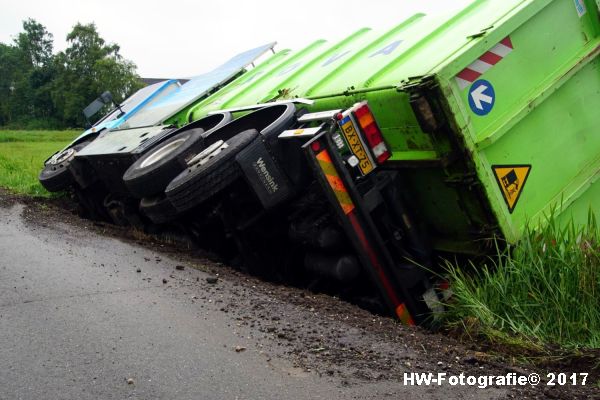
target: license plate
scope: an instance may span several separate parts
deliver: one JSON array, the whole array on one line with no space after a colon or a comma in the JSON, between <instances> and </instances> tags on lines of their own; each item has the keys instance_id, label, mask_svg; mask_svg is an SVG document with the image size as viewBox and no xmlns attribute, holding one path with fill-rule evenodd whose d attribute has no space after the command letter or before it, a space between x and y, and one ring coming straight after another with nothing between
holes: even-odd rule
<instances>
[{"instance_id":1,"label":"license plate","mask_svg":"<svg viewBox=\"0 0 600 400\"><path fill-rule=\"evenodd\" d=\"M359 160L358 167L363 176L369 173L374 169L374 165L370 158L350 116L345 116L339 123L343 135L351 151Z\"/></svg>"}]
</instances>

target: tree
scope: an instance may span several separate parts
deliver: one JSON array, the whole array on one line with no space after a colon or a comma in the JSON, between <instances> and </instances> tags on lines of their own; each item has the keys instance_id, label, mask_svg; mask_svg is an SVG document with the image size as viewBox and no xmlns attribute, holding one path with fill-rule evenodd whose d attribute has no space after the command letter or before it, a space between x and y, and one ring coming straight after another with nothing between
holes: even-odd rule
<instances>
[{"instance_id":1,"label":"tree","mask_svg":"<svg viewBox=\"0 0 600 400\"><path fill-rule=\"evenodd\" d=\"M19 48L24 64L30 67L24 77L24 84L26 88L26 95L21 98L27 101L29 111L29 117L33 119L40 119L46 121L52 117L54 113L54 107L51 96L51 86L55 76L55 70L53 64L53 36L43 25L32 19L29 19L23 22L23 27L24 31L18 35L15 41L16 46Z\"/></svg>"},{"instance_id":2,"label":"tree","mask_svg":"<svg viewBox=\"0 0 600 400\"><path fill-rule=\"evenodd\" d=\"M23 26L24 32L19 33L15 41L15 43L24 58L24 64L28 64L33 67L42 67L49 64L53 55L53 35L47 31L43 25L32 19L23 21Z\"/></svg>"},{"instance_id":3,"label":"tree","mask_svg":"<svg viewBox=\"0 0 600 400\"><path fill-rule=\"evenodd\" d=\"M19 57L16 49L12 46L0 43L0 125L5 125L11 122L13 118L13 95L15 88L15 79Z\"/></svg>"},{"instance_id":4,"label":"tree","mask_svg":"<svg viewBox=\"0 0 600 400\"><path fill-rule=\"evenodd\" d=\"M82 109L102 92L108 89L113 94L115 101L120 102L133 92L143 86L135 72L136 66L131 62L123 59L119 53L120 47L115 44L108 44L100 36L94 23L82 25L79 22L67 36L68 48L63 52L58 53L55 58L55 67L58 75L52 91L52 97L60 115L66 123L72 126L83 125Z\"/></svg>"},{"instance_id":5,"label":"tree","mask_svg":"<svg viewBox=\"0 0 600 400\"><path fill-rule=\"evenodd\" d=\"M0 43L0 125L50 127L84 126L82 109L105 90L111 91L116 101L121 101L143 85L136 74L134 64L122 58L119 53L120 49L117 44L108 44L100 37L94 24L76 24L67 37L68 49L53 56L53 37L43 25L32 19L23 21L23 31L19 33L11 44Z\"/></svg>"},{"instance_id":6,"label":"tree","mask_svg":"<svg viewBox=\"0 0 600 400\"><path fill-rule=\"evenodd\" d=\"M0 44L0 124L4 124L50 118L54 110L49 88L54 76L52 61L53 36L47 31L45 27L31 18L23 22L23 32L19 33L15 39L13 45Z\"/></svg>"}]
</instances>

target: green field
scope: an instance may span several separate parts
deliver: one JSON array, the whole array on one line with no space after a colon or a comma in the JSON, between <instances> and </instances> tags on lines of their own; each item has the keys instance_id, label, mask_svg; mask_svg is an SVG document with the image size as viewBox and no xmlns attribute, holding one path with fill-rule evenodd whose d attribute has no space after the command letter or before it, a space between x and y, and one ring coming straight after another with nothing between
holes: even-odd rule
<instances>
[{"instance_id":1,"label":"green field","mask_svg":"<svg viewBox=\"0 0 600 400\"><path fill-rule=\"evenodd\" d=\"M0 186L17 193L46 197L52 196L38 182L38 175L42 168L45 160L55 152L63 148L81 133L81 130L59 131L0 131Z\"/></svg>"}]
</instances>

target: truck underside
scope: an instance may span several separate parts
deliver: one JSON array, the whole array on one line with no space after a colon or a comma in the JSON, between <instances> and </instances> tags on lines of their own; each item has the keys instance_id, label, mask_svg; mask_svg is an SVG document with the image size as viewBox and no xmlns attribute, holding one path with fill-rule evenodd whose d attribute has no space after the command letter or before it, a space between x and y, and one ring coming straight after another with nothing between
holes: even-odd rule
<instances>
[{"instance_id":1,"label":"truck underside","mask_svg":"<svg viewBox=\"0 0 600 400\"><path fill-rule=\"evenodd\" d=\"M240 109L231 112L242 116L203 133L202 144L181 168L182 172L165 187L157 186L162 193L153 198L154 189L137 187L138 199L128 191L128 185L133 189L130 170L147 168L146 163L165 153L175 138L202 125L207 117L168 135L171 139L160 141L137 161L124 157L80 157L70 167L75 171L101 171L101 178L93 174L84 179L82 173L74 173L80 185L75 191L87 215L122 225L133 225L150 232L175 231L188 235L200 246L222 257L246 271L270 280L292 284L337 295L377 312L394 315L407 324L426 324L432 322L432 311L440 311L443 285L440 252L433 248L427 226L416 219L418 205L411 202L401 169L385 167L390 154L366 101L349 109L308 113L303 105L290 101L275 105L262 105L255 111ZM156 214L148 214L149 205L159 208ZM130 165L124 180L120 178Z\"/></svg>"}]
</instances>

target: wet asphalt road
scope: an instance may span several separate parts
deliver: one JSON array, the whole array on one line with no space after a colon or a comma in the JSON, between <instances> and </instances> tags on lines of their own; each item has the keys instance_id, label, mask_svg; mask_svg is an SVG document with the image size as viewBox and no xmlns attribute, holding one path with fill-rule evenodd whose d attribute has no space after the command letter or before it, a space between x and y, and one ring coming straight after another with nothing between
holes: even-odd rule
<instances>
[{"instance_id":1,"label":"wet asphalt road","mask_svg":"<svg viewBox=\"0 0 600 400\"><path fill-rule=\"evenodd\" d=\"M251 328L238 327L229 315L212 308L202 308L196 299L202 295L202 284L187 285L186 281L205 283L206 273L190 268L175 272L176 261L147 249L89 232L81 227L61 224L44 227L25 222L22 217L23 206L0 208L0 399L293 399L411 398L416 399L439 398L504 398L507 392L501 388L478 391L444 387L430 388L403 387L399 380L381 380L350 386L337 376L322 376L294 365L274 348L268 348L250 339ZM252 298L239 304L251 305Z\"/></svg>"}]
</instances>

